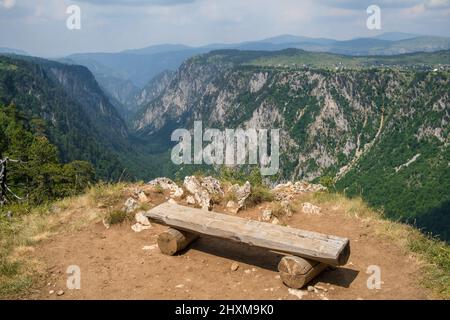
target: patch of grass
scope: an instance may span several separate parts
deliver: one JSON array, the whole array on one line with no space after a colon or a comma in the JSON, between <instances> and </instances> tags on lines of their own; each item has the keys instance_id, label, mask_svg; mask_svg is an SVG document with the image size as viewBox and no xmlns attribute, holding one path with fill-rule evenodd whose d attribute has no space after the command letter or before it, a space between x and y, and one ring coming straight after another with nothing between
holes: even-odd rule
<instances>
[{"instance_id":1,"label":"patch of grass","mask_svg":"<svg viewBox=\"0 0 450 320\"><path fill-rule=\"evenodd\" d=\"M270 190L270 189L264 186L252 186L251 192L250 196L246 199L245 204L246 207L253 207L261 203L265 202L269 202L274 200L274 196Z\"/></svg>"},{"instance_id":2,"label":"patch of grass","mask_svg":"<svg viewBox=\"0 0 450 320\"><path fill-rule=\"evenodd\" d=\"M379 221L376 232L386 237L395 243L401 248L407 252L411 252L422 264L423 274L420 281L422 285L432 290L436 297L446 299L450 299L450 246L444 242L423 233L411 226L404 224L383 219Z\"/></svg>"},{"instance_id":3,"label":"patch of grass","mask_svg":"<svg viewBox=\"0 0 450 320\"><path fill-rule=\"evenodd\" d=\"M252 186L263 186L263 178L261 175L259 166L254 166L246 167L238 169L225 166L221 166L216 174L216 178L222 182L222 183L237 184L241 185L248 181L250 182Z\"/></svg>"},{"instance_id":4,"label":"patch of grass","mask_svg":"<svg viewBox=\"0 0 450 320\"><path fill-rule=\"evenodd\" d=\"M105 217L107 223L111 225L115 225L120 224L129 219L130 219L128 214L124 211L122 210L112 210L107 214L106 219Z\"/></svg>"},{"instance_id":5,"label":"patch of grass","mask_svg":"<svg viewBox=\"0 0 450 320\"><path fill-rule=\"evenodd\" d=\"M450 300L450 247L443 242L429 237L425 237L417 231L411 233L411 235L408 240L408 246L411 251L420 255L429 263L425 268L426 272L425 277L423 280L424 285L437 291L438 295Z\"/></svg>"},{"instance_id":6,"label":"patch of grass","mask_svg":"<svg viewBox=\"0 0 450 320\"><path fill-rule=\"evenodd\" d=\"M281 219L290 214L293 214L298 211L298 207L295 203L289 202L285 205L278 201L271 203L270 210L272 211L272 215L278 218L279 219Z\"/></svg>"},{"instance_id":7,"label":"patch of grass","mask_svg":"<svg viewBox=\"0 0 450 320\"><path fill-rule=\"evenodd\" d=\"M312 202L316 204L339 208L348 215L358 218L371 220L376 222L375 227L375 232L391 241L405 252L413 254L422 265L423 273L421 277L421 282L423 286L430 289L437 298L450 299L450 246L444 242L423 233L409 225L389 220L385 218L383 212L371 208L360 198L348 198L341 194L335 193L322 192L310 195Z\"/></svg>"},{"instance_id":8,"label":"patch of grass","mask_svg":"<svg viewBox=\"0 0 450 320\"><path fill-rule=\"evenodd\" d=\"M9 298L14 297L23 292L31 288L34 282L35 282L35 278L31 276L25 275L27 276L16 276L11 278L7 278L3 279L0 276L0 298Z\"/></svg>"},{"instance_id":9,"label":"patch of grass","mask_svg":"<svg viewBox=\"0 0 450 320\"><path fill-rule=\"evenodd\" d=\"M217 193L216 194L212 194L211 196L211 200L213 204L219 204L223 201L224 197L221 195Z\"/></svg>"},{"instance_id":10,"label":"patch of grass","mask_svg":"<svg viewBox=\"0 0 450 320\"><path fill-rule=\"evenodd\" d=\"M137 211L146 211L150 210L153 206L149 203L144 203L140 204L140 205Z\"/></svg>"},{"instance_id":11,"label":"patch of grass","mask_svg":"<svg viewBox=\"0 0 450 320\"><path fill-rule=\"evenodd\" d=\"M329 176L324 176L319 179L319 184L323 185L325 187L329 190L335 190L335 183L333 177Z\"/></svg>"},{"instance_id":12,"label":"patch of grass","mask_svg":"<svg viewBox=\"0 0 450 320\"><path fill-rule=\"evenodd\" d=\"M224 200L226 203L230 201L238 202L237 201L237 197L236 193L232 190L228 191L224 196Z\"/></svg>"},{"instance_id":13,"label":"patch of grass","mask_svg":"<svg viewBox=\"0 0 450 320\"><path fill-rule=\"evenodd\" d=\"M364 202L362 198L358 197L352 198L348 198L341 194L334 192L316 192L311 195L311 203L318 205L325 204L329 204L344 211L348 215L353 217L362 218L382 218L384 214L380 211L377 211L371 208Z\"/></svg>"},{"instance_id":14,"label":"patch of grass","mask_svg":"<svg viewBox=\"0 0 450 320\"><path fill-rule=\"evenodd\" d=\"M154 189L156 193L162 194L164 193L164 189L160 186L162 185L156 184L158 185L154 186Z\"/></svg>"},{"instance_id":15,"label":"patch of grass","mask_svg":"<svg viewBox=\"0 0 450 320\"><path fill-rule=\"evenodd\" d=\"M0 276L5 277L11 277L17 275L19 271L20 263L17 261L15 261L11 262L4 258L0 259Z\"/></svg>"},{"instance_id":16,"label":"patch of grass","mask_svg":"<svg viewBox=\"0 0 450 320\"><path fill-rule=\"evenodd\" d=\"M101 205L107 207L114 207L118 205L118 204L122 202L124 196L125 184L121 183L115 184L100 183L93 186L87 191L87 195L90 201L92 206Z\"/></svg>"},{"instance_id":17,"label":"patch of grass","mask_svg":"<svg viewBox=\"0 0 450 320\"><path fill-rule=\"evenodd\" d=\"M181 195L180 199L185 200L190 194L182 183L181 184L177 183L178 186L183 190L183 194Z\"/></svg>"},{"instance_id":18,"label":"patch of grass","mask_svg":"<svg viewBox=\"0 0 450 320\"><path fill-rule=\"evenodd\" d=\"M285 212L285 211L280 202L274 202L270 207L271 212L272 210L272 215L280 219L281 218L282 218L286 215Z\"/></svg>"},{"instance_id":19,"label":"patch of grass","mask_svg":"<svg viewBox=\"0 0 450 320\"><path fill-rule=\"evenodd\" d=\"M7 298L18 294L29 288L38 272L32 260L26 257L15 257L15 249L21 246L28 246L40 240L36 237L42 233L42 230L52 228L52 224L45 226L48 221L47 217L43 212L42 208L37 209L35 214L35 211L28 212L28 206L23 212L19 212L19 208L15 207L15 213L13 219L0 218L0 298Z\"/></svg>"}]
</instances>

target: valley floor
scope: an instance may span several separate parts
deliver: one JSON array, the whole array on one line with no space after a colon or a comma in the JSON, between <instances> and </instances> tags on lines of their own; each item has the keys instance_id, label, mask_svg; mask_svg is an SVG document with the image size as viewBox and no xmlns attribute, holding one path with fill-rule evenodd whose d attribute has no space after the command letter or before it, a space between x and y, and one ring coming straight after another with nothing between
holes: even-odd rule
<instances>
[{"instance_id":1,"label":"valley floor","mask_svg":"<svg viewBox=\"0 0 450 320\"><path fill-rule=\"evenodd\" d=\"M284 299L297 300L301 296L303 300L318 299L423 299L433 298L432 292L421 285L423 277L423 263L400 245L401 237L395 241L383 231L387 228L386 224L370 217L359 217L357 205L353 207L343 200L331 201L312 194L303 194L298 200L316 203L322 208L320 215L315 215L296 212L291 218L285 218L283 222L290 226L349 238L351 242L351 255L348 263L342 267L327 270L310 284L328 289L314 292L303 291L290 291L280 281L276 267L281 256L259 249L246 247L217 239L201 238L181 254L173 257L162 255L156 245L157 237L166 227L154 224L151 229L136 233L131 230L132 221L112 226L109 230L99 221L51 236L37 244L30 252L34 259L40 263L41 275L38 285L22 298L29 299ZM69 265L78 265L81 270L81 290L67 290L66 285L67 275L66 270ZM367 282L370 275L365 272L371 264L381 267L381 289L368 289ZM77 200L78 204L72 208L70 220L85 219L87 206L86 201ZM239 216L257 220L266 203L254 208L240 212ZM155 193L148 197L154 206L166 200L164 195ZM238 262L239 270L231 271L232 262ZM64 294L57 296L58 290L63 290ZM215 208L219 211L224 208Z\"/></svg>"}]
</instances>

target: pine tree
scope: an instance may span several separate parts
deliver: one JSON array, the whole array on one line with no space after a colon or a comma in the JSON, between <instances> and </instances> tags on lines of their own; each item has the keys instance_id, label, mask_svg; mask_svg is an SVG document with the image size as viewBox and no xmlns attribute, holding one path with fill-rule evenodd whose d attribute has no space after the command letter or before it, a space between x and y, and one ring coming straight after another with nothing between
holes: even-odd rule
<instances>
[{"instance_id":1,"label":"pine tree","mask_svg":"<svg viewBox=\"0 0 450 320\"><path fill-rule=\"evenodd\" d=\"M33 204L38 204L82 192L88 184L95 180L95 171L90 163L83 161L76 161L65 164L60 163L56 146L52 144L44 134L45 128L42 121L35 119L29 121L21 114L17 110L13 104L7 107L0 106L0 157L1 163L0 168L3 172L0 176L0 202L6 202L8 192L12 195L11 200L17 200L24 197ZM17 159L14 161L7 161L7 158Z\"/></svg>"}]
</instances>

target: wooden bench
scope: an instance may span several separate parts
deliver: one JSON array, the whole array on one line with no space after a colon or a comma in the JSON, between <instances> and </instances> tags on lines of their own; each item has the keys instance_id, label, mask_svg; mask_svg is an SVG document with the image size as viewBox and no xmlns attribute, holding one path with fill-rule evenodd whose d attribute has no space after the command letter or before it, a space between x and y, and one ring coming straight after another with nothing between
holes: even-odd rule
<instances>
[{"instance_id":1,"label":"wooden bench","mask_svg":"<svg viewBox=\"0 0 450 320\"><path fill-rule=\"evenodd\" d=\"M172 227L158 237L158 245L162 253L172 255L186 247L202 235L210 236L234 241L252 246L264 248L278 253L287 254L279 263L278 269L283 282L290 287L301 288L321 272L329 265L337 266L346 264L350 254L350 245L348 239L339 237L251 220L229 215L197 209L166 202L148 211L145 215L151 220Z\"/></svg>"}]
</instances>

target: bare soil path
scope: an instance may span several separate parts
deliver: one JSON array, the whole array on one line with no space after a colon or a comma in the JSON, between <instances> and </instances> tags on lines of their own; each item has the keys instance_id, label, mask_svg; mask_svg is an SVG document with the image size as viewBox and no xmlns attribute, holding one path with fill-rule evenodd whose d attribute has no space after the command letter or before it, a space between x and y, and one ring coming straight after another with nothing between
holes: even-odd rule
<instances>
[{"instance_id":1,"label":"bare soil path","mask_svg":"<svg viewBox=\"0 0 450 320\"><path fill-rule=\"evenodd\" d=\"M295 299L300 299L281 283L276 268L280 255L256 248L252 248L218 239L202 238L180 254L173 257L162 255L156 244L157 237L166 227L154 224L151 229L138 233L131 231L131 223L125 223L106 229L101 222L70 234L61 234L43 242L35 248L35 256L47 265L46 274L41 287L27 299ZM297 213L285 221L289 226L346 237L351 240L351 255L348 264L339 268L327 270L309 285L323 286L328 291L309 292L301 299L428 299L430 293L418 284L421 277L419 264L413 258L386 239L376 234L372 222L349 216L332 207L324 207L320 216ZM81 270L81 290L67 290L66 285L67 276L66 270L69 265L78 265ZM367 280L370 275L365 272L371 264L381 267L382 289L368 289ZM262 207L238 213L242 217L257 219ZM233 262L240 264L238 270L232 271L230 267ZM56 296L57 290L64 290L63 296Z\"/></svg>"}]
</instances>

